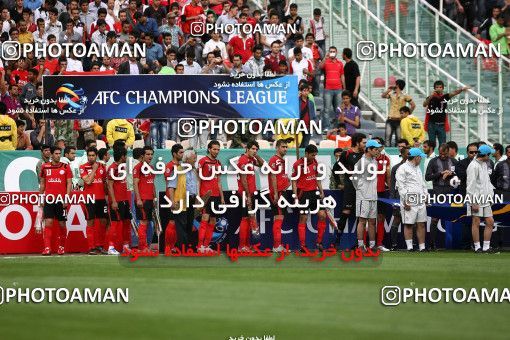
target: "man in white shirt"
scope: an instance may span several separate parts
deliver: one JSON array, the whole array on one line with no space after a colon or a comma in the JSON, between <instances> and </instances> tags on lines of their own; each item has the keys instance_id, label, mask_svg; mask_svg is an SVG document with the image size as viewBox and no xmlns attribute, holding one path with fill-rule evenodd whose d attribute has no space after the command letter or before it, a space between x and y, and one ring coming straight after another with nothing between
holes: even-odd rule
<instances>
[{"instance_id":1,"label":"man in white shirt","mask_svg":"<svg viewBox=\"0 0 510 340\"><path fill-rule=\"evenodd\" d=\"M303 35L299 34L297 34L295 38L295 47L300 47L302 52L303 58L304 59L308 60L313 61L313 53L311 49L305 46L304 45L304 40ZM291 48L288 53L288 59L290 63L294 58L294 50L295 49Z\"/></svg>"},{"instance_id":2,"label":"man in white shirt","mask_svg":"<svg viewBox=\"0 0 510 340\"><path fill-rule=\"evenodd\" d=\"M264 51L270 51L272 42L279 40L282 44L284 46L286 39L284 32L280 32L276 28L279 23L279 16L275 12L271 12L270 21L262 27L261 43L264 47Z\"/></svg>"},{"instance_id":3,"label":"man in white shirt","mask_svg":"<svg viewBox=\"0 0 510 340\"><path fill-rule=\"evenodd\" d=\"M182 61L180 64L184 66L184 74L188 75L201 74L202 69L198 63L194 61L195 57L193 53L188 53L187 57L186 55L186 60Z\"/></svg>"},{"instance_id":4,"label":"man in white shirt","mask_svg":"<svg viewBox=\"0 0 510 340\"><path fill-rule=\"evenodd\" d=\"M298 82L303 79L307 80L309 77L313 76L313 65L311 61L304 59L301 48L297 47L294 50L294 60L290 64L289 74L293 74L298 76Z\"/></svg>"},{"instance_id":5,"label":"man in white shirt","mask_svg":"<svg viewBox=\"0 0 510 340\"><path fill-rule=\"evenodd\" d=\"M211 33L211 39L204 46L204 48L202 52L202 58L206 58L209 52L214 52L215 50L219 50L221 54L221 57L223 60L228 59L228 56L225 43L224 42L220 40L220 34L216 32L212 32L214 33Z\"/></svg>"},{"instance_id":6,"label":"man in white shirt","mask_svg":"<svg viewBox=\"0 0 510 340\"><path fill-rule=\"evenodd\" d=\"M74 71L83 72L83 66L81 61L77 59L76 58L74 54L71 49L71 54L69 58L67 58L67 66L66 71Z\"/></svg>"},{"instance_id":7,"label":"man in white shirt","mask_svg":"<svg viewBox=\"0 0 510 340\"><path fill-rule=\"evenodd\" d=\"M57 43L63 28L62 24L58 19L58 11L56 8L52 8L48 11L49 13L49 19L46 23L46 32L48 35L53 34L57 39Z\"/></svg>"},{"instance_id":8,"label":"man in white shirt","mask_svg":"<svg viewBox=\"0 0 510 340\"><path fill-rule=\"evenodd\" d=\"M102 19L97 19L98 29L92 34L91 38L91 42L99 46L101 46L106 43L106 22Z\"/></svg>"}]
</instances>

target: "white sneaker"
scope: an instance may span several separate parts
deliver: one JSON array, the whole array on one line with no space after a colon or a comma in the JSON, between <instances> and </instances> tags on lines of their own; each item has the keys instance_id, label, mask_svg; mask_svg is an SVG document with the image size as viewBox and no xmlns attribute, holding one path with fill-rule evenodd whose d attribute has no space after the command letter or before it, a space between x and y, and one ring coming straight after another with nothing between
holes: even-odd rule
<instances>
[{"instance_id":1,"label":"white sneaker","mask_svg":"<svg viewBox=\"0 0 510 340\"><path fill-rule=\"evenodd\" d=\"M120 255L120 253L113 247L109 247L108 250L108 255Z\"/></svg>"},{"instance_id":2,"label":"white sneaker","mask_svg":"<svg viewBox=\"0 0 510 340\"><path fill-rule=\"evenodd\" d=\"M260 231L258 227L255 229L251 229L251 231L252 235L256 237L260 236Z\"/></svg>"},{"instance_id":3,"label":"white sneaker","mask_svg":"<svg viewBox=\"0 0 510 340\"><path fill-rule=\"evenodd\" d=\"M213 253L214 251L214 250L210 248L210 246L206 247L205 248L205 253Z\"/></svg>"},{"instance_id":4,"label":"white sneaker","mask_svg":"<svg viewBox=\"0 0 510 340\"><path fill-rule=\"evenodd\" d=\"M285 251L285 248L281 245L280 244L277 248L273 248L273 252L280 253Z\"/></svg>"},{"instance_id":5,"label":"white sneaker","mask_svg":"<svg viewBox=\"0 0 510 340\"><path fill-rule=\"evenodd\" d=\"M205 253L205 248L203 245L201 246L197 249L198 253Z\"/></svg>"},{"instance_id":6,"label":"white sneaker","mask_svg":"<svg viewBox=\"0 0 510 340\"><path fill-rule=\"evenodd\" d=\"M245 246L246 247L242 247L240 250L240 252L251 252L251 249L250 248Z\"/></svg>"},{"instance_id":7,"label":"white sneaker","mask_svg":"<svg viewBox=\"0 0 510 340\"><path fill-rule=\"evenodd\" d=\"M385 246L379 246L376 248L383 252L387 252L391 251L389 249L384 247Z\"/></svg>"}]
</instances>

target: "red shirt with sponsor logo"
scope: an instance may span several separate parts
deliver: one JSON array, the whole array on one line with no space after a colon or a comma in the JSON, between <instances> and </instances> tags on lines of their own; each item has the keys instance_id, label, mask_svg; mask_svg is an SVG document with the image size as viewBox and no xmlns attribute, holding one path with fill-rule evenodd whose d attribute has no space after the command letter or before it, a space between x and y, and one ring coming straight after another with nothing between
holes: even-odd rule
<instances>
[{"instance_id":1,"label":"red shirt with sponsor logo","mask_svg":"<svg viewBox=\"0 0 510 340\"><path fill-rule=\"evenodd\" d=\"M99 163L93 180L91 184L84 183L84 188L83 190L84 194L94 195L94 198L101 200L105 199L105 185L107 176L106 169L104 165ZM79 171L80 169L80 176L83 180L87 176L92 172L93 164L87 163L80 166Z\"/></svg>"},{"instance_id":2,"label":"red shirt with sponsor logo","mask_svg":"<svg viewBox=\"0 0 510 340\"><path fill-rule=\"evenodd\" d=\"M123 201L128 201L132 198L128 191L127 186L126 177L127 169L127 165L124 164L124 171L122 172L119 171L119 164L115 162L108 168L107 174L107 178L113 181L113 189L116 201L118 202ZM122 175L122 179L114 179L121 177Z\"/></svg>"},{"instance_id":3,"label":"red shirt with sponsor logo","mask_svg":"<svg viewBox=\"0 0 510 340\"><path fill-rule=\"evenodd\" d=\"M133 178L139 178L138 188L141 200L152 200L155 198L154 193L155 189L154 185L155 175L152 173L142 174L142 166L146 163L141 162L135 166L133 170ZM153 170L153 168L150 164L145 166Z\"/></svg>"},{"instance_id":4,"label":"red shirt with sponsor logo","mask_svg":"<svg viewBox=\"0 0 510 340\"><path fill-rule=\"evenodd\" d=\"M304 191L312 191L317 190L318 186L317 185L317 176L318 172L317 171L318 163L315 158L312 162L306 161L306 174L305 171L305 158L303 157L296 161L293 166L293 177L296 177L298 173L298 167L300 172L297 181L297 188Z\"/></svg>"},{"instance_id":5,"label":"red shirt with sponsor logo","mask_svg":"<svg viewBox=\"0 0 510 340\"><path fill-rule=\"evenodd\" d=\"M239 159L237 165L240 170L245 170L254 171L255 167L258 163L256 158L247 156L246 154L242 154ZM252 194L257 191L255 174L246 174L246 178L248 186L248 191ZM238 192L240 193L245 192L241 181L241 177L242 176L238 175Z\"/></svg>"},{"instance_id":6,"label":"red shirt with sponsor logo","mask_svg":"<svg viewBox=\"0 0 510 340\"><path fill-rule=\"evenodd\" d=\"M383 154L380 155L380 156L376 158L378 167L377 169L378 171L382 171L384 166L384 162L386 161L386 168L387 170L390 166L390 161L389 157ZM386 172L383 174L378 174L377 177L377 192L384 192L386 189L385 182L386 184Z\"/></svg>"},{"instance_id":7,"label":"red shirt with sponsor logo","mask_svg":"<svg viewBox=\"0 0 510 340\"><path fill-rule=\"evenodd\" d=\"M211 197L220 197L219 186L219 175L215 176L211 179L207 180L202 179L202 177L211 177L212 171L213 168L220 169L221 165L220 161L216 159L212 159L208 156L204 156L206 157L201 158L198 164L199 174L200 178L200 196L204 196L210 189L211 193Z\"/></svg>"},{"instance_id":8,"label":"red shirt with sponsor logo","mask_svg":"<svg viewBox=\"0 0 510 340\"><path fill-rule=\"evenodd\" d=\"M68 164L66 164L59 162L56 166L49 162L42 164L40 176L45 184L45 194L60 195L64 196L67 192L67 180L73 177L71 170Z\"/></svg>"},{"instance_id":9,"label":"red shirt with sponsor logo","mask_svg":"<svg viewBox=\"0 0 510 340\"><path fill-rule=\"evenodd\" d=\"M276 180L277 192L281 192L288 188L290 182L288 177L286 173L285 164L285 160L278 155L274 155L269 161L269 165L273 171L279 171L276 175ZM274 191L273 182L271 178L269 178L269 188L271 197L273 197Z\"/></svg>"},{"instance_id":10,"label":"red shirt with sponsor logo","mask_svg":"<svg viewBox=\"0 0 510 340\"><path fill-rule=\"evenodd\" d=\"M191 3L190 3L186 5L185 5L183 9L182 14L187 18L198 16L205 13L201 5L196 5L196 6ZM182 29L183 33L188 34L192 33L191 32L191 24L194 22L199 22L203 21L199 18L197 19L187 19L182 25Z\"/></svg>"}]
</instances>

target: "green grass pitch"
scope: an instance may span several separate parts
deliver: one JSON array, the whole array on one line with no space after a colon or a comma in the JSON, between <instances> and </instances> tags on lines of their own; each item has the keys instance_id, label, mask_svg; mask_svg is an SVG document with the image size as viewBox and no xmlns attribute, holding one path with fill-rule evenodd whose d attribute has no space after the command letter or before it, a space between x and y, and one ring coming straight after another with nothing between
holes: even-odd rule
<instances>
[{"instance_id":1,"label":"green grass pitch","mask_svg":"<svg viewBox=\"0 0 510 340\"><path fill-rule=\"evenodd\" d=\"M381 265L343 264L332 258L322 263L311 263L304 259L291 256L277 265L273 259L243 258L234 264L225 258L147 259L133 266L120 263L116 257L100 256L69 256L45 258L37 256L0 258L0 285L4 287L32 287L105 288L129 287L129 304L23 304L11 303L0 306L1 339L228 339L232 337L260 337L273 334L278 339L510 339L510 304L458 304L454 303L424 304L409 303L395 307L385 307L380 302L380 288L386 285L423 288L430 287L501 288L510 287L510 253L488 255L463 252L409 253L397 252L384 255Z\"/></svg>"}]
</instances>

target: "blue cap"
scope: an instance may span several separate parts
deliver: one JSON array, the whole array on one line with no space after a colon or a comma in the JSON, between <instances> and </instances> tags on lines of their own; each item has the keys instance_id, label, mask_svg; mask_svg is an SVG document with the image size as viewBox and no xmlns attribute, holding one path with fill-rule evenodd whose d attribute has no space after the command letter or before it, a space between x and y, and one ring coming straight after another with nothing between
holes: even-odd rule
<instances>
[{"instance_id":1,"label":"blue cap","mask_svg":"<svg viewBox=\"0 0 510 340\"><path fill-rule=\"evenodd\" d=\"M366 144L366 149L373 147L378 148L382 147L382 145L377 142L377 140L370 139L372 140L368 140Z\"/></svg>"},{"instance_id":2,"label":"blue cap","mask_svg":"<svg viewBox=\"0 0 510 340\"><path fill-rule=\"evenodd\" d=\"M481 155L487 155L495 153L495 150L488 146L488 145L482 144L478 149L478 154Z\"/></svg>"},{"instance_id":3,"label":"blue cap","mask_svg":"<svg viewBox=\"0 0 510 340\"><path fill-rule=\"evenodd\" d=\"M417 148L411 148L409 152L409 156L412 157L418 157L426 158L426 156L422 151L421 149Z\"/></svg>"}]
</instances>

